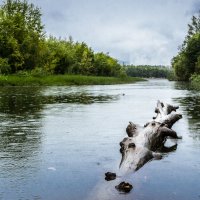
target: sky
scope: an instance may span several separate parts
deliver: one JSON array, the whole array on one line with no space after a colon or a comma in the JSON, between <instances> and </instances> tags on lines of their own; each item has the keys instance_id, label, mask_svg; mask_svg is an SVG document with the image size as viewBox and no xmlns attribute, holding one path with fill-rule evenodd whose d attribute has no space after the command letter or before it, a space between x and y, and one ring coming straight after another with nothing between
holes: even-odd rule
<instances>
[{"instance_id":1,"label":"sky","mask_svg":"<svg viewBox=\"0 0 200 200\"><path fill-rule=\"evenodd\" d=\"M108 53L117 59L128 63L137 65L141 64L158 65L170 65L172 57L178 53L178 48L182 43L187 33L187 24L190 23L191 17L200 10L200 0L56 0L28 0L39 7L40 7L43 14L42 20L45 25L45 29L46 33L58 37L68 38L70 35L76 41L85 42L96 52L101 52Z\"/></svg>"}]
</instances>

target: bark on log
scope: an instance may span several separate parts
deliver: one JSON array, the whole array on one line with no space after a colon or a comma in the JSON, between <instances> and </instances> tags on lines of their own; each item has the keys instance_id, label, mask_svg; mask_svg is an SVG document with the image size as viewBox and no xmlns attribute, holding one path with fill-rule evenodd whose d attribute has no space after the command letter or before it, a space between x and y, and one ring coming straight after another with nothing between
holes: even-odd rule
<instances>
[{"instance_id":1,"label":"bark on log","mask_svg":"<svg viewBox=\"0 0 200 200\"><path fill-rule=\"evenodd\" d=\"M130 171L135 171L141 168L144 164L153 159L162 159L162 151L172 151L176 149L177 145L173 145L172 147L165 147L164 144L167 138L169 137L177 139L180 139L176 132L171 129L171 128L175 122L182 118L182 115L175 113L178 108L174 106L167 104L161 103L163 102L158 101L157 106L155 110L157 114L153 121L148 123L143 127L130 122L126 130L128 137L123 139L120 143L121 148L120 151L122 153L122 157L120 165L120 168L127 171L132 170Z\"/></svg>"}]
</instances>

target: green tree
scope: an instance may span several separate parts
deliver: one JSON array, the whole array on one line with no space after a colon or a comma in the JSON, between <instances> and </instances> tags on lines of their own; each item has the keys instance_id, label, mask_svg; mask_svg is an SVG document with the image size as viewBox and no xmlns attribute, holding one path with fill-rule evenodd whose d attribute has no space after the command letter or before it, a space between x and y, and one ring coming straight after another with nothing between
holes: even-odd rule
<instances>
[{"instance_id":1,"label":"green tree","mask_svg":"<svg viewBox=\"0 0 200 200\"><path fill-rule=\"evenodd\" d=\"M102 53L96 53L94 56L94 61L95 71L96 75L103 76L120 76L123 71L120 65L119 65L117 60L113 58L106 54Z\"/></svg>"},{"instance_id":2,"label":"green tree","mask_svg":"<svg viewBox=\"0 0 200 200\"><path fill-rule=\"evenodd\" d=\"M94 53L92 49L88 47L86 43L83 42L81 43L76 42L74 45L74 60L72 72L76 74L90 75L94 74L94 65L93 67L94 59Z\"/></svg>"},{"instance_id":3,"label":"green tree","mask_svg":"<svg viewBox=\"0 0 200 200\"><path fill-rule=\"evenodd\" d=\"M188 68L188 61L185 55L184 54L181 54L177 55L177 56L173 58L172 63L173 69L174 67L175 75L176 75L178 80L184 81L189 79L190 75Z\"/></svg>"},{"instance_id":4,"label":"green tree","mask_svg":"<svg viewBox=\"0 0 200 200\"><path fill-rule=\"evenodd\" d=\"M188 33L179 52L177 56L175 56L172 60L172 67L174 68L176 76L177 76L179 80L183 80L188 81L193 73L200 73L200 63L199 59L200 53L200 11L197 16L193 16L190 24L188 24Z\"/></svg>"},{"instance_id":5,"label":"green tree","mask_svg":"<svg viewBox=\"0 0 200 200\"><path fill-rule=\"evenodd\" d=\"M183 80L188 81L191 75L195 73L199 73L199 59L198 61L200 54L200 33L197 33L191 37L187 42L184 48L177 56L172 59L172 65L179 80Z\"/></svg>"},{"instance_id":6,"label":"green tree","mask_svg":"<svg viewBox=\"0 0 200 200\"><path fill-rule=\"evenodd\" d=\"M52 73L59 74L70 73L71 67L73 65L74 61L74 51L73 42L69 40L70 41L55 38L55 37L50 36L46 41L47 46L45 58L45 69L50 72Z\"/></svg>"},{"instance_id":7,"label":"green tree","mask_svg":"<svg viewBox=\"0 0 200 200\"><path fill-rule=\"evenodd\" d=\"M191 20L191 24L188 24L188 33L186 37L186 41L190 39L191 37L197 33L200 33L200 10L197 16L193 16Z\"/></svg>"},{"instance_id":8,"label":"green tree","mask_svg":"<svg viewBox=\"0 0 200 200\"><path fill-rule=\"evenodd\" d=\"M1 58L0 58L0 74L9 74L11 70L10 67L10 65L8 63L8 59L3 58L5 59Z\"/></svg>"},{"instance_id":9,"label":"green tree","mask_svg":"<svg viewBox=\"0 0 200 200\"><path fill-rule=\"evenodd\" d=\"M197 61L195 65L195 72L198 74L200 74L200 56L198 56Z\"/></svg>"},{"instance_id":10,"label":"green tree","mask_svg":"<svg viewBox=\"0 0 200 200\"><path fill-rule=\"evenodd\" d=\"M129 66L125 66L126 72L128 76L139 77L152 78L150 77L161 78L167 78L169 73L172 71L168 68L164 66L157 66L141 65L137 66L131 65L127 65Z\"/></svg>"},{"instance_id":11,"label":"green tree","mask_svg":"<svg viewBox=\"0 0 200 200\"><path fill-rule=\"evenodd\" d=\"M32 4L29 4L27 0L6 0L0 7L0 73L16 73L19 71L24 70L31 71L31 73L36 75L49 73L54 74L63 74L68 73L88 75L109 76L116 76L125 75L124 71L117 60L106 54L100 53L95 54L93 50L86 43L74 42L71 36L67 39L56 38L51 36L48 38L45 37L44 28L41 21L41 14L40 9Z\"/></svg>"},{"instance_id":12,"label":"green tree","mask_svg":"<svg viewBox=\"0 0 200 200\"><path fill-rule=\"evenodd\" d=\"M0 57L7 58L10 66L13 73L19 70L28 69L33 69L35 66L40 64L41 55L40 57L41 50L42 45L43 47L44 37L43 26L41 22L41 16L40 9L36 7L32 4L29 4L26 0L22 1L18 0L7 0L1 5L0 10Z\"/></svg>"}]
</instances>

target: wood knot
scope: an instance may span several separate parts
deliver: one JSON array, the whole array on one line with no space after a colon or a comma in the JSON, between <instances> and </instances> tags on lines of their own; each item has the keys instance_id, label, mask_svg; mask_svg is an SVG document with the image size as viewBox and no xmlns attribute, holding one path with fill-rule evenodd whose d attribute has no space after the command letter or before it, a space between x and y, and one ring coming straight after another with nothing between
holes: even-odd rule
<instances>
[{"instance_id":1,"label":"wood knot","mask_svg":"<svg viewBox=\"0 0 200 200\"><path fill-rule=\"evenodd\" d=\"M136 144L135 146L135 143L130 143L128 146L128 148L135 148Z\"/></svg>"}]
</instances>

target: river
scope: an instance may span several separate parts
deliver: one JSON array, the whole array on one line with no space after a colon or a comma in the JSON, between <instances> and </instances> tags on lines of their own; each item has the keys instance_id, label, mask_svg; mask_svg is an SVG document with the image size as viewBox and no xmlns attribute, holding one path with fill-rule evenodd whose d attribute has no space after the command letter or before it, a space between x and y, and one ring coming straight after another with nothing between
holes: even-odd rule
<instances>
[{"instance_id":1,"label":"river","mask_svg":"<svg viewBox=\"0 0 200 200\"><path fill-rule=\"evenodd\" d=\"M31 87L0 87L0 115L1 119L0 134L0 199L7 200L54 200L99 199L104 200L108 199L147 200L200 200L200 93L194 90L190 90L187 84L172 82L165 80L151 80L133 84L100 86L87 86ZM179 111L184 117L172 127L183 139L178 141L168 140L167 145L172 145L177 142L177 148L172 152L164 154L163 159L149 162L137 172L130 174L124 178L133 185L133 189L128 195L120 194L114 189L115 181L107 183L104 179L104 173L118 167L121 157L119 150L119 143L126 135L125 130L129 121L143 125L154 117L154 109L158 99L165 102L180 106Z\"/></svg>"}]
</instances>

